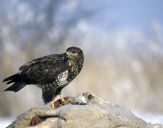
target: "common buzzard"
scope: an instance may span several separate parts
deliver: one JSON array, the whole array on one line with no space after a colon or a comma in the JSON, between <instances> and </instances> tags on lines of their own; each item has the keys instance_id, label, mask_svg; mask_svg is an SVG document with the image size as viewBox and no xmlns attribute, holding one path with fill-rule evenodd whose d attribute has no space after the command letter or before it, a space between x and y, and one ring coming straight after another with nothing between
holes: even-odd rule
<instances>
[{"instance_id":1,"label":"common buzzard","mask_svg":"<svg viewBox=\"0 0 163 128\"><path fill-rule=\"evenodd\" d=\"M7 85L8 84L12 83L12 85L4 91L12 91L16 92L18 91L27 85L35 85L40 88L42 89L42 96L44 103L49 103L51 100L52 107L54 107L52 102L54 98L58 95L60 95L62 100L63 101L64 101L63 97L61 95L61 90L71 82L80 72L83 66L84 58L83 53L81 49L76 47L71 47L67 49L65 53L61 54L53 54L49 55L39 58L33 60L25 64L19 68L19 72L3 80L4 83L5 81Z\"/></svg>"}]
</instances>

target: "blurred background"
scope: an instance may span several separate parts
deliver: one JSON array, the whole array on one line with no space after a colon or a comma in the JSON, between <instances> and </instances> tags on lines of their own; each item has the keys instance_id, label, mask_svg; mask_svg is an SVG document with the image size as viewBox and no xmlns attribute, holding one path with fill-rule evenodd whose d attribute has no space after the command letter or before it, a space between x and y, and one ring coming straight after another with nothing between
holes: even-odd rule
<instances>
[{"instance_id":1,"label":"blurred background","mask_svg":"<svg viewBox=\"0 0 163 128\"><path fill-rule=\"evenodd\" d=\"M119 1L111 0L29 0L0 0L0 10L0 91L0 124L8 123L17 116L33 107L42 107L44 106L41 95L41 90L33 86L27 86L17 93L3 92L8 86L1 82L4 78L18 71L18 68L23 64L32 59L53 53L64 53L67 47L74 46L80 47L83 51L85 56L85 64L80 74L70 85L63 89L63 95L68 96L74 96L86 91L96 94L112 102L120 105L131 110L141 117L146 119L148 121L159 122L163 122L163 13L163 0L123 0Z\"/></svg>"}]
</instances>

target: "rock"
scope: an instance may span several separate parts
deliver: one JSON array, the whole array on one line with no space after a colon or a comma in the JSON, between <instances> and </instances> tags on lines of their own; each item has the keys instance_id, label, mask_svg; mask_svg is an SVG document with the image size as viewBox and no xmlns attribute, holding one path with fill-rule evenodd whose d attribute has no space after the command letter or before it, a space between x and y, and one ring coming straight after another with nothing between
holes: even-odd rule
<instances>
[{"instance_id":1,"label":"rock","mask_svg":"<svg viewBox=\"0 0 163 128\"><path fill-rule=\"evenodd\" d=\"M115 104L113 104L102 99L92 94L88 93L83 93L82 95L75 97L66 97L69 102L69 104L61 106L59 104L59 107L55 109L49 108L34 108L23 114L18 117L16 121L11 124L8 128L23 128L27 127L34 128L163 128L163 126L159 124L155 125L148 123L137 117L130 111Z\"/></svg>"}]
</instances>

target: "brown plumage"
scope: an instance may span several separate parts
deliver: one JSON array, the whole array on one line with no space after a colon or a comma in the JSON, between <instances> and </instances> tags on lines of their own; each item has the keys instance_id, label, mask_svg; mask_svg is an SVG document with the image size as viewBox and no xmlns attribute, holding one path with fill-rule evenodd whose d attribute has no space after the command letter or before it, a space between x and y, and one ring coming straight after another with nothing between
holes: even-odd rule
<instances>
[{"instance_id":1,"label":"brown plumage","mask_svg":"<svg viewBox=\"0 0 163 128\"><path fill-rule=\"evenodd\" d=\"M33 84L40 88L42 88L42 96L45 103L47 103L53 100L56 96L60 94L62 89L66 86L78 75L81 70L83 66L84 58L82 50L76 47L71 47L67 49L65 53L61 54L53 54L49 55L39 58L33 60L25 64L19 68L19 72L3 80L4 83L5 81L7 85L8 84L12 83L12 85L4 91L12 91L16 92L23 88L24 86Z\"/></svg>"}]
</instances>

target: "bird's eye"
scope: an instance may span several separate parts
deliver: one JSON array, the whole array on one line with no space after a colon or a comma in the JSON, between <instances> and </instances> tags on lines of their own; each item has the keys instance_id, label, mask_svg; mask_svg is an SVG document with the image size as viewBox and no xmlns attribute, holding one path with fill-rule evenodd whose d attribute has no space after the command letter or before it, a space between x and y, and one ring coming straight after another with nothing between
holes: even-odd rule
<instances>
[{"instance_id":1,"label":"bird's eye","mask_svg":"<svg viewBox=\"0 0 163 128\"><path fill-rule=\"evenodd\" d=\"M73 51L71 52L74 54L77 52Z\"/></svg>"}]
</instances>

